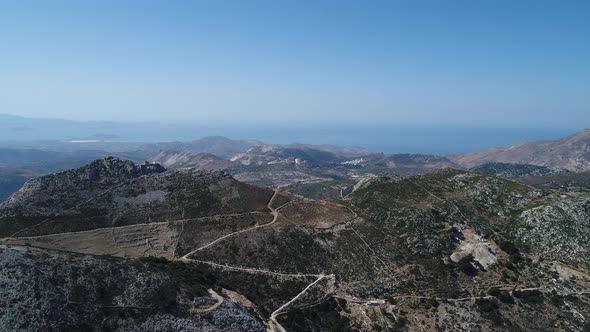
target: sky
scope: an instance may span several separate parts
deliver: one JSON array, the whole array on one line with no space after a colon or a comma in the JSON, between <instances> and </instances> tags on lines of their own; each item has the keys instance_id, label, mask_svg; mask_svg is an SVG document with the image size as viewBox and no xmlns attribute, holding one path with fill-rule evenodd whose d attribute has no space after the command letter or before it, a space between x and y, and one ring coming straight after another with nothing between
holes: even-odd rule
<instances>
[{"instance_id":1,"label":"sky","mask_svg":"<svg viewBox=\"0 0 590 332\"><path fill-rule=\"evenodd\" d=\"M205 124L241 124L245 126L279 123L353 125L363 124L530 128L582 128L590 125L590 1L484 1L344 1L276 1L208 1L154 0L52 1L0 0L0 112L29 117L59 118L72 120L147 121Z\"/></svg>"}]
</instances>

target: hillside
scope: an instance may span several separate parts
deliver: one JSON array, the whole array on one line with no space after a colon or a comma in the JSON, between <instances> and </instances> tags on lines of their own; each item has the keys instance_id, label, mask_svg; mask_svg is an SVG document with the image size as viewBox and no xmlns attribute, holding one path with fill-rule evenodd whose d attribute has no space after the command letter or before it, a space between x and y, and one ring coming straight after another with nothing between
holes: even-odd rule
<instances>
[{"instance_id":1,"label":"hillside","mask_svg":"<svg viewBox=\"0 0 590 332\"><path fill-rule=\"evenodd\" d=\"M517 181L540 188L571 191L586 191L590 190L590 171L585 171L583 172L572 172L548 176L532 176L520 178Z\"/></svg>"},{"instance_id":2,"label":"hillside","mask_svg":"<svg viewBox=\"0 0 590 332\"><path fill-rule=\"evenodd\" d=\"M367 155L371 153L366 149L358 147L348 147L331 145L323 144L311 144L291 143L293 144L280 145L280 147L288 148L303 149L312 149L331 153L340 156L347 158L352 158Z\"/></svg>"},{"instance_id":3,"label":"hillside","mask_svg":"<svg viewBox=\"0 0 590 332\"><path fill-rule=\"evenodd\" d=\"M305 330L322 324L318 321L310 321L309 316L346 318L348 326L360 330L382 330L385 325L393 328L403 323L412 331L422 325L427 329L472 329L477 326L492 330L510 327L523 330L543 330L551 326L560 316L565 330L580 326L575 313L562 311L554 303L576 299L576 312L589 309L585 292L588 286L588 222L590 214L575 215L568 211L580 211L579 206L585 206L587 198L575 196L564 198L543 193L512 182L482 175L450 170L417 177L377 177L363 185L350 195L348 204L359 216L339 217L322 226L311 215L301 218L297 212L303 203L294 202L279 211L288 223L277 222L274 227L241 234L193 253L187 258L229 266L247 266L254 269L332 276L337 286L330 300L326 300L322 308L314 310L296 309L278 320L284 326ZM525 230L545 221L541 218L559 218L562 222L545 226L530 233ZM545 319L530 321L527 317L535 316L540 309ZM556 285L551 282L556 274L563 280ZM559 252L568 252L566 260ZM468 313L469 321L460 317ZM541 256L545 263L537 263Z\"/></svg>"},{"instance_id":4,"label":"hillside","mask_svg":"<svg viewBox=\"0 0 590 332\"><path fill-rule=\"evenodd\" d=\"M3 310L0 320L0 331L101 331L170 331L174 330L193 331L265 331L264 325L251 313L224 293L228 291L219 287L214 277L187 264L162 262L155 260L129 260L104 256L85 255L31 248L0 246L0 300ZM222 303L211 295L220 296L213 288L217 289L222 296Z\"/></svg>"},{"instance_id":5,"label":"hillside","mask_svg":"<svg viewBox=\"0 0 590 332\"><path fill-rule=\"evenodd\" d=\"M0 236L8 236L18 231L20 235L36 235L60 232L83 231L99 228L200 217L217 214L223 211L227 213L237 213L254 210L264 210L267 199L271 194L270 190L250 186L237 182L226 174L219 172L205 172L193 170L166 172L162 166L156 164L136 165L131 162L111 157L99 160L78 169L45 176L28 181L21 189L0 205Z\"/></svg>"},{"instance_id":6,"label":"hillside","mask_svg":"<svg viewBox=\"0 0 590 332\"><path fill-rule=\"evenodd\" d=\"M187 142L169 142L153 144L147 144L142 147L142 149L152 151L171 150L187 152L192 154L203 153L212 154L221 158L229 158L234 155L240 153L257 146L263 145L262 142L254 140L233 140L225 137L217 136L211 136Z\"/></svg>"},{"instance_id":7,"label":"hillside","mask_svg":"<svg viewBox=\"0 0 590 332\"><path fill-rule=\"evenodd\" d=\"M275 147L276 146L263 145L265 146L254 147L243 153L237 154L230 159L231 161L245 165L287 164L303 164L309 166L320 166L334 163L338 161L339 157L333 153L305 147L297 148Z\"/></svg>"},{"instance_id":8,"label":"hillside","mask_svg":"<svg viewBox=\"0 0 590 332\"><path fill-rule=\"evenodd\" d=\"M120 330L124 323L150 328L157 317L166 316L162 323L198 330L232 326L232 330L308 331L457 330L582 330L590 326L590 284L590 197L588 193L544 191L494 176L451 169L415 176L384 175L371 177L357 185L345 199L333 202L296 197L278 189L274 191L243 184L221 172L165 171L154 165L147 168L110 157L73 171L33 180L0 207L2 231L10 227L14 230L3 234L1 255L18 255L47 271L53 259L40 266L38 256L72 260L72 269L84 262L88 275L109 275L114 268L120 274L74 288L75 274L66 270L58 285L44 287L37 316L49 317L53 303L60 303L59 292L91 292L116 281L122 293L88 297L80 308L95 308L100 305L151 307L150 313L135 314L131 324L124 314L107 311L89 312L86 319L92 326L102 320ZM138 270L155 271L159 283L174 278L175 291L160 292L169 308L148 306L148 302L163 303L138 296L124 286L138 282ZM28 304L30 296L16 297L24 286L19 280L7 278L0 294L20 306ZM204 309L213 315L223 315L224 325L201 314ZM158 283L147 282L142 296L149 296ZM45 279L28 281L26 288L44 283ZM16 319L0 322L12 328ZM21 274L26 276L30 269L23 268ZM121 258L96 257L104 254ZM19 317L16 310L8 317ZM59 324L48 317L48 324Z\"/></svg>"},{"instance_id":9,"label":"hillside","mask_svg":"<svg viewBox=\"0 0 590 332\"><path fill-rule=\"evenodd\" d=\"M216 170L223 170L229 168L234 164L231 161L221 158L209 153L202 153L194 154L184 151L165 150L167 151L162 151L150 158L150 161L156 163L160 164L167 168L173 169L192 168L209 171Z\"/></svg>"},{"instance_id":10,"label":"hillside","mask_svg":"<svg viewBox=\"0 0 590 332\"><path fill-rule=\"evenodd\" d=\"M492 162L520 164L528 164L542 166L549 166L562 168L573 171L581 171L590 170L590 129L585 130L561 139L552 141L527 142L504 148L500 148L477 152L459 155L449 156L451 160L464 167L469 168Z\"/></svg>"},{"instance_id":11,"label":"hillside","mask_svg":"<svg viewBox=\"0 0 590 332\"><path fill-rule=\"evenodd\" d=\"M470 171L480 173L496 176L509 179L513 179L525 177L543 177L569 173L567 170L554 167L522 164L496 163L487 163L470 169Z\"/></svg>"}]
</instances>

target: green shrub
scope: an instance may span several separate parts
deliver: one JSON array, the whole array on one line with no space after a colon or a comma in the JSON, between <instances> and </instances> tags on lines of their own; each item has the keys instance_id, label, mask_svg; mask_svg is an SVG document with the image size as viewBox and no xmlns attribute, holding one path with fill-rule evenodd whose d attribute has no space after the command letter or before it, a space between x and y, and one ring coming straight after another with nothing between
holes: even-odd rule
<instances>
[{"instance_id":1,"label":"green shrub","mask_svg":"<svg viewBox=\"0 0 590 332\"><path fill-rule=\"evenodd\" d=\"M499 305L497 301L493 299L476 299L475 303L479 308L481 312L486 313L491 312L497 310L499 310Z\"/></svg>"},{"instance_id":2,"label":"green shrub","mask_svg":"<svg viewBox=\"0 0 590 332\"><path fill-rule=\"evenodd\" d=\"M539 303L543 302L543 293L538 290L514 290L513 293L514 297L518 298L525 302L530 303Z\"/></svg>"},{"instance_id":3,"label":"green shrub","mask_svg":"<svg viewBox=\"0 0 590 332\"><path fill-rule=\"evenodd\" d=\"M507 291L503 291L497 288L491 288L488 292L488 294L495 297L501 301L502 302L508 304L513 304L514 300L512 296Z\"/></svg>"},{"instance_id":4,"label":"green shrub","mask_svg":"<svg viewBox=\"0 0 590 332\"><path fill-rule=\"evenodd\" d=\"M460 261L456 263L459 270L465 274L469 276L473 276L477 275L478 271L478 269L477 268L473 266L472 261L473 261L473 257L472 255L468 255L459 260Z\"/></svg>"}]
</instances>

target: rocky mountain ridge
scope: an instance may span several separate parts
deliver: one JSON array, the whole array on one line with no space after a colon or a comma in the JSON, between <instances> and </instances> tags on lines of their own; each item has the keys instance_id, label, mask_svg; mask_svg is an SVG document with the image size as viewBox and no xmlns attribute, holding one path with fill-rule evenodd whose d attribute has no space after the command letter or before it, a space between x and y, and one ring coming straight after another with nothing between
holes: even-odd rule
<instances>
[{"instance_id":1,"label":"rocky mountain ridge","mask_svg":"<svg viewBox=\"0 0 590 332\"><path fill-rule=\"evenodd\" d=\"M81 231L116 225L125 225L206 216L224 211L231 213L266 209L265 202L272 192L268 189L254 187L238 182L225 173L190 170L164 171L163 167L157 164L136 165L131 162L111 157L99 160L78 169L45 176L28 181L21 189L0 205L0 236L8 236L19 229L30 235L46 234L58 231Z\"/></svg>"},{"instance_id":2,"label":"rocky mountain ridge","mask_svg":"<svg viewBox=\"0 0 590 332\"><path fill-rule=\"evenodd\" d=\"M223 172L171 171L134 175L134 166L124 161L98 161L90 169L100 169L100 177L82 168L48 181L44 191L26 189L9 204L0 205L0 229L4 231L0 253L1 297L21 309L31 304L30 299L36 296L37 311L10 310L0 327L12 330L25 319L38 318L53 328L68 326L98 330L101 322L112 330L145 329L310 331L339 330L375 331L390 330L583 330L590 319L589 202L589 193L542 190L485 174L449 169L415 176L387 175L373 176L357 185L347 197L333 202L301 198L280 190L270 190L240 183ZM73 264L57 274L59 281L46 279L64 258ZM109 182L120 186L106 193L103 184ZM67 319L54 312L65 304ZM14 207L24 205L29 214L25 216ZM103 276L92 283L84 275ZM87 187L79 186L78 181L88 181ZM80 293L91 294L82 300Z\"/></svg>"},{"instance_id":3,"label":"rocky mountain ridge","mask_svg":"<svg viewBox=\"0 0 590 332\"><path fill-rule=\"evenodd\" d=\"M551 141L529 142L522 143L505 148L499 148L483 151L458 155L450 156L450 159L463 167L470 168L491 162L497 162L519 164L528 164L542 166L558 167L577 172L581 171L590 170L590 129L587 129L561 139Z\"/></svg>"},{"instance_id":4,"label":"rocky mountain ridge","mask_svg":"<svg viewBox=\"0 0 590 332\"><path fill-rule=\"evenodd\" d=\"M165 167L174 169L191 168L195 168L201 170L224 170L233 166L232 162L226 159L221 158L209 153L203 153L191 154L190 152L174 150L164 150L149 159L153 162L158 163Z\"/></svg>"}]
</instances>

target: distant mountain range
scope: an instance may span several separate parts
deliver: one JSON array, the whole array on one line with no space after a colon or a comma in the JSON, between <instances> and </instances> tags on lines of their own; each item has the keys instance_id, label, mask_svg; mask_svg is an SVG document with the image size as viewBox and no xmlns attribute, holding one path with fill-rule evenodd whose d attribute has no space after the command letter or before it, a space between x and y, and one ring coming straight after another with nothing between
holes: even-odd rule
<instances>
[{"instance_id":1,"label":"distant mountain range","mask_svg":"<svg viewBox=\"0 0 590 332\"><path fill-rule=\"evenodd\" d=\"M525 177L543 177L569 173L570 171L556 167L544 166L525 164L497 163L488 163L471 168L470 171L482 173L496 176L509 179L515 179Z\"/></svg>"},{"instance_id":2,"label":"distant mountain range","mask_svg":"<svg viewBox=\"0 0 590 332\"><path fill-rule=\"evenodd\" d=\"M142 150L150 151L157 150L175 150L194 154L203 153L212 154L221 158L228 158L254 147L263 145L265 143L254 140L233 140L225 137L217 136L213 136L187 142L171 142L151 144L146 144L141 147Z\"/></svg>"},{"instance_id":3,"label":"distant mountain range","mask_svg":"<svg viewBox=\"0 0 590 332\"><path fill-rule=\"evenodd\" d=\"M324 331L333 328L344 331L421 330L582 330L588 327L590 272L590 185L589 130L559 140L529 143L463 155L395 154L373 153L362 148L304 144L270 145L259 141L209 137L187 142L139 143L47 141L0 148L0 202L0 256L0 301L6 308L0 329L13 330L17 321L26 321L29 330L87 328L100 325L121 332L134 325L146 330ZM35 304L36 310L20 309Z\"/></svg>"},{"instance_id":4,"label":"distant mountain range","mask_svg":"<svg viewBox=\"0 0 590 332\"><path fill-rule=\"evenodd\" d=\"M225 170L241 181L266 186L285 186L347 179L386 172L392 172L409 175L426 173L445 168L470 169L509 178L555 175L564 169L575 172L590 170L590 130L586 130L558 140L524 143L505 148L499 148L460 155L396 154L373 153L363 148L328 145L317 145L296 143L284 145L271 145L255 140L237 140L216 136L189 141L153 143L137 143L111 142L105 139L111 137L104 135L80 137L85 139L11 142L0 142L0 181L5 184L0 192L0 202L31 177L78 167L97 158L114 156L140 162L147 160L159 163L170 169L193 168L203 170ZM18 124L21 118L1 116L9 121L2 125L7 126Z\"/></svg>"},{"instance_id":5,"label":"distant mountain range","mask_svg":"<svg viewBox=\"0 0 590 332\"><path fill-rule=\"evenodd\" d=\"M211 153L196 153L196 154L184 151L174 150L163 150L150 158L150 161L160 164L167 168L175 169L192 168L203 170L224 170L232 167L235 164L229 160L221 158Z\"/></svg>"},{"instance_id":6,"label":"distant mountain range","mask_svg":"<svg viewBox=\"0 0 590 332\"><path fill-rule=\"evenodd\" d=\"M520 143L509 147L493 149L479 152L450 156L451 160L464 167L469 168L491 162L496 162L520 164L526 164L564 168L573 171L581 171L590 170L590 128L569 136L558 140L549 141L531 142Z\"/></svg>"}]
</instances>

